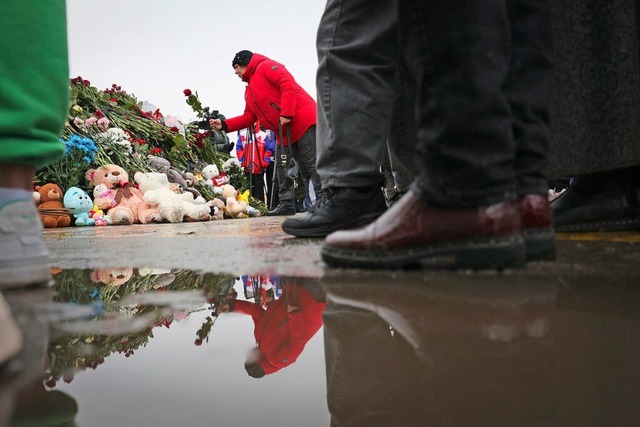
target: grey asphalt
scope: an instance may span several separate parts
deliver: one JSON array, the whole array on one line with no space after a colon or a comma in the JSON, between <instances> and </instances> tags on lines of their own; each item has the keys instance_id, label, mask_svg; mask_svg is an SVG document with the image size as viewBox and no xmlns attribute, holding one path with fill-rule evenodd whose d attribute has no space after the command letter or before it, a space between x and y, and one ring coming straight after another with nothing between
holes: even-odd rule
<instances>
[{"instance_id":1,"label":"grey asphalt","mask_svg":"<svg viewBox=\"0 0 640 427\"><path fill-rule=\"evenodd\" d=\"M152 224L125 226L75 227L44 230L45 241L50 251L52 266L67 269L86 269L112 267L151 267L188 269L201 272L239 274L276 274L320 279L329 269L321 262L320 249L323 239L302 239L291 237L281 230L282 217L259 217L217 221L169 224ZM578 233L557 235L558 258L555 263L532 263L522 273L544 271L547 275L606 274L637 276L640 272L640 232L620 233Z\"/></svg>"},{"instance_id":2,"label":"grey asphalt","mask_svg":"<svg viewBox=\"0 0 640 427\"><path fill-rule=\"evenodd\" d=\"M150 224L126 226L76 227L45 230L45 240L50 252L52 265L64 269L86 269L112 267L150 267L187 269L202 272L240 274L270 274L293 275L303 277L319 277L324 273L319 251L322 239L297 239L287 235L281 229L282 217L259 217L257 218L231 219L216 221L170 224Z\"/></svg>"}]
</instances>

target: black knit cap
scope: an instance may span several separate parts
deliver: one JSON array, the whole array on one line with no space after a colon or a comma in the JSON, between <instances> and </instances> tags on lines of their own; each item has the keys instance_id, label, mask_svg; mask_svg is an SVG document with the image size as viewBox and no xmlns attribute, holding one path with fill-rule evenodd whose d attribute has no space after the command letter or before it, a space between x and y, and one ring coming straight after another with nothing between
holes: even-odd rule
<instances>
[{"instance_id":1,"label":"black knit cap","mask_svg":"<svg viewBox=\"0 0 640 427\"><path fill-rule=\"evenodd\" d=\"M241 50L235 55L232 61L232 66L238 65L239 66L247 66L249 63L251 59L253 54L251 51L245 50Z\"/></svg>"}]
</instances>

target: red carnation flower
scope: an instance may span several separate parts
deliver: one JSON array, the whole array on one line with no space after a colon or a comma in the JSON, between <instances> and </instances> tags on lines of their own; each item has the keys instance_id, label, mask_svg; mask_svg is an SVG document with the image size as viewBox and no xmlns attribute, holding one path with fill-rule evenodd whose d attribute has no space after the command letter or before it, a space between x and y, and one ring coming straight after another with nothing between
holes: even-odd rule
<instances>
[{"instance_id":1,"label":"red carnation flower","mask_svg":"<svg viewBox=\"0 0 640 427\"><path fill-rule=\"evenodd\" d=\"M188 97L192 95L192 93L190 89L186 89L183 91L184 95Z\"/></svg>"},{"instance_id":2,"label":"red carnation flower","mask_svg":"<svg viewBox=\"0 0 640 427\"><path fill-rule=\"evenodd\" d=\"M155 154L159 154L161 151L162 150L158 147L156 147L150 150L150 154L154 155Z\"/></svg>"}]
</instances>

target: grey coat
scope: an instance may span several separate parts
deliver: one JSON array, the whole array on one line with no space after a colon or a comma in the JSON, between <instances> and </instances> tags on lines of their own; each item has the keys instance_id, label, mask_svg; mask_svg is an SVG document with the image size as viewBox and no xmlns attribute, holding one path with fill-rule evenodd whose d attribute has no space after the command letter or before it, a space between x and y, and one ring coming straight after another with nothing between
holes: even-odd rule
<instances>
[{"instance_id":1,"label":"grey coat","mask_svg":"<svg viewBox=\"0 0 640 427\"><path fill-rule=\"evenodd\" d=\"M640 70L638 24L637 0L551 0L555 69L556 77L551 106L551 138L549 154L550 163L547 174L550 179L612 169L640 164Z\"/></svg>"}]
</instances>

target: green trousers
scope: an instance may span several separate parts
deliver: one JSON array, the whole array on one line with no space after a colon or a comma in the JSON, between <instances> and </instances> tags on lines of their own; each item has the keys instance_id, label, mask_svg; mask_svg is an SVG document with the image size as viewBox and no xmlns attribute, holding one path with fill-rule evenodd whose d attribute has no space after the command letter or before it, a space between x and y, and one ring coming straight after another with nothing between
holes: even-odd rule
<instances>
[{"instance_id":1,"label":"green trousers","mask_svg":"<svg viewBox=\"0 0 640 427\"><path fill-rule=\"evenodd\" d=\"M64 152L64 146L58 139L69 108L69 80L65 0L1 0L0 5L0 163L31 165L40 168L60 158Z\"/></svg>"}]
</instances>

